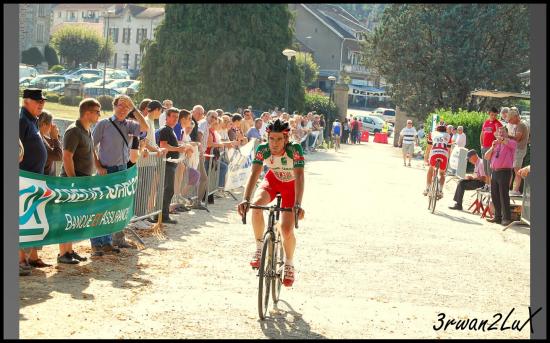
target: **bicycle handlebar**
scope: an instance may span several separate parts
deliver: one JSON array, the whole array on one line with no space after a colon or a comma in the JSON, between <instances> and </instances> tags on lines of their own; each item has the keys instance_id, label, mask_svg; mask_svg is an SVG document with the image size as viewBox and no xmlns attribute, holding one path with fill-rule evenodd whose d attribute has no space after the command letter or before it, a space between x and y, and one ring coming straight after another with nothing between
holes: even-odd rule
<instances>
[{"instance_id":1,"label":"bicycle handlebar","mask_svg":"<svg viewBox=\"0 0 550 343\"><path fill-rule=\"evenodd\" d=\"M276 212L292 212L294 208L282 208L274 206L265 206L253 205L249 205L243 216L242 215L242 220L243 224L246 224L246 216L249 208L250 209L273 210ZM298 228L298 212L295 212L295 228Z\"/></svg>"}]
</instances>

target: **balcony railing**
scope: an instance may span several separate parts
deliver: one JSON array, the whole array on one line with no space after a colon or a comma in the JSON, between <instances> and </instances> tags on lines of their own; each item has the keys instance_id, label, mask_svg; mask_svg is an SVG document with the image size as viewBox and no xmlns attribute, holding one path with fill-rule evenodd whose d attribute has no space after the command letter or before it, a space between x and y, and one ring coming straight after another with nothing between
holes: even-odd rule
<instances>
[{"instance_id":1,"label":"balcony railing","mask_svg":"<svg viewBox=\"0 0 550 343\"><path fill-rule=\"evenodd\" d=\"M367 74L369 74L368 68L362 65L354 65L346 64L342 67L344 67L344 71L348 73Z\"/></svg>"}]
</instances>

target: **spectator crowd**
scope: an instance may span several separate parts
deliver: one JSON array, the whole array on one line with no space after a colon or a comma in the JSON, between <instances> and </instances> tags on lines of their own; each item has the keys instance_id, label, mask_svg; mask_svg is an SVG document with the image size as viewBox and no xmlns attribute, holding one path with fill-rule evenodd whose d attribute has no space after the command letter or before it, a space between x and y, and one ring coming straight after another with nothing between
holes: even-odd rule
<instances>
[{"instance_id":1,"label":"spectator crowd","mask_svg":"<svg viewBox=\"0 0 550 343\"><path fill-rule=\"evenodd\" d=\"M137 106L131 98L125 95L117 95L113 101L113 114L103 119L101 104L94 98L84 98L78 106L79 116L62 134L54 123L55 114L44 109L47 99L40 89L24 89L19 122L19 166L21 170L60 177L78 177L109 174L125 170L135 165L141 158L140 169L153 171L157 167L146 158L151 154L157 154L166 158L163 189L158 188L158 180L139 178L138 187L147 187L151 190L150 199L162 191L162 207L161 216L150 216L148 222L178 223L169 216L178 211L186 211L190 208L170 206L176 189L184 188L183 196L194 186L197 190L197 197L188 207L203 209L207 203L214 203L214 194L206 194L210 163L214 159L219 170L218 188L224 186L230 160L228 149L243 146L251 140L267 141L266 128L270 120L281 118L290 122L292 139L302 144L305 153L314 153L327 135L324 117L313 112L302 115L295 113L291 115L277 108L262 113L255 119L251 107L240 109L233 113L218 109L206 111L201 105L196 105L191 110L175 108L171 99L164 100L144 99ZM123 230L112 234L90 238L91 258L100 258L105 255L120 253L121 249L136 248L126 238ZM41 247L19 249L19 268L21 276L30 275L32 268L52 267L38 256ZM73 249L73 242L59 244L58 264L77 264L88 259ZM195 158L199 161L196 168L179 162L184 158ZM139 228L148 226L143 220L132 224ZM56 173L55 163L62 164L60 173ZM184 172L188 177L184 181Z\"/></svg>"}]
</instances>

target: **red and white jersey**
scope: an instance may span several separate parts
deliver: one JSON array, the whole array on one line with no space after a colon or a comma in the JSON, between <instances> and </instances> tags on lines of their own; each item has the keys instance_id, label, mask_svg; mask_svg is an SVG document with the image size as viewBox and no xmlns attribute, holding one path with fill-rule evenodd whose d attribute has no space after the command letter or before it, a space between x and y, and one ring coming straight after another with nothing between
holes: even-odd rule
<instances>
[{"instance_id":1,"label":"red and white jersey","mask_svg":"<svg viewBox=\"0 0 550 343\"><path fill-rule=\"evenodd\" d=\"M433 148L446 149L450 144L450 138L451 138L449 134L445 132L440 132L436 131L432 133L432 136Z\"/></svg>"}]
</instances>

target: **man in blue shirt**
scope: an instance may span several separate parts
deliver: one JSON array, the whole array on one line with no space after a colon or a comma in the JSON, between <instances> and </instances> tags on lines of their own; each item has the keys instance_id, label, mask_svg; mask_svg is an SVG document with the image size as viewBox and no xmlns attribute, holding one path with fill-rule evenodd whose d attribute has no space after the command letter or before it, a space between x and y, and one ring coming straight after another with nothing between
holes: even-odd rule
<instances>
[{"instance_id":1,"label":"man in blue shirt","mask_svg":"<svg viewBox=\"0 0 550 343\"><path fill-rule=\"evenodd\" d=\"M23 93L23 105L20 111L19 128L19 138L23 146L24 152L23 160L19 164L19 169L39 174L44 174L44 169L47 159L47 152L38 128L38 117L42 112L47 99L43 95L41 89L25 89ZM28 262L25 249L19 249L19 254L20 276L25 276L30 274L31 266L39 268L50 266L38 258L37 248L32 248L28 249Z\"/></svg>"},{"instance_id":2,"label":"man in blue shirt","mask_svg":"<svg viewBox=\"0 0 550 343\"><path fill-rule=\"evenodd\" d=\"M254 123L255 125L249 129L246 135L249 141L250 140L253 138L255 138L261 141L262 136L260 131L262 127L263 123L263 121L261 118L257 118Z\"/></svg>"},{"instance_id":3,"label":"man in blue shirt","mask_svg":"<svg viewBox=\"0 0 550 343\"><path fill-rule=\"evenodd\" d=\"M127 116L135 107L131 98L125 95L119 95L113 100L114 115L98 122L94 129L92 134L94 142L94 147L99 146L98 158L102 167L98 168L98 174L103 175L107 173L113 173L127 169L127 164L129 160L131 142L134 136L139 136L140 132L147 132L149 127L141 113L136 110L134 114L137 121L127 120ZM113 243L120 248L128 248L132 246L125 241L124 232L120 231L113 234L99 237L91 238L92 252L92 256L102 256L101 252L119 252L119 250L113 247Z\"/></svg>"}]
</instances>

